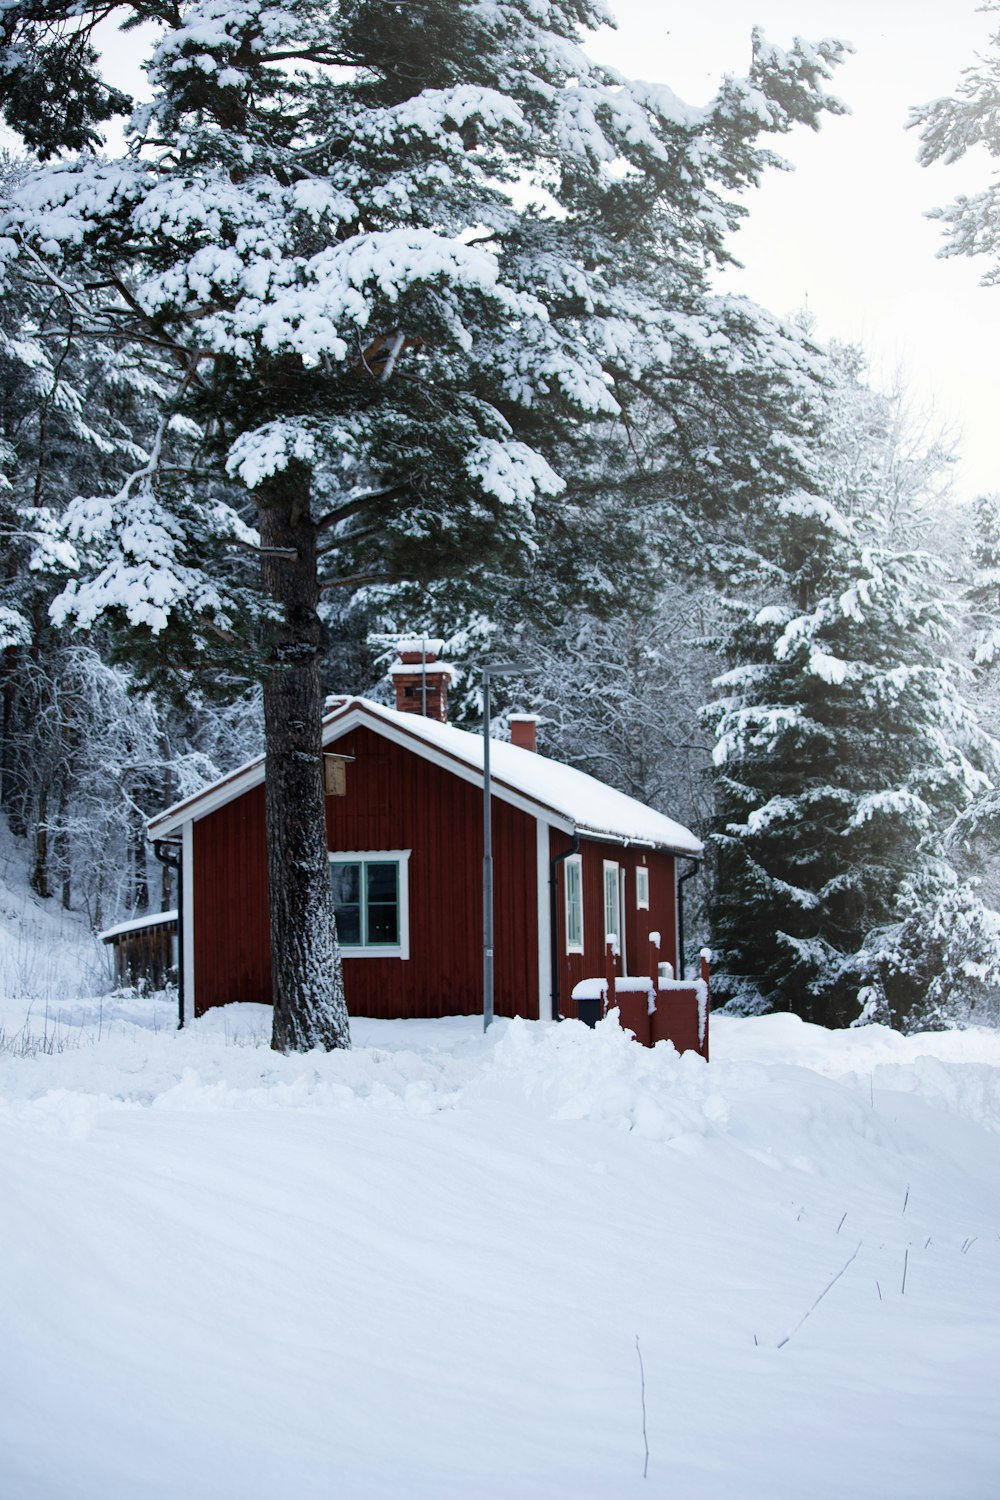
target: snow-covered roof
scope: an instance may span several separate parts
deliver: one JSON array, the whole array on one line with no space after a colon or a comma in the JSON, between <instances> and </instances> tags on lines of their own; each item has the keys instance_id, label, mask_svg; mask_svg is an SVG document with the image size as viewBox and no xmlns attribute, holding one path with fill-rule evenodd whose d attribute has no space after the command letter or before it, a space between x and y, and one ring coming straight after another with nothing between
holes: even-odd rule
<instances>
[{"instance_id":1,"label":"snow-covered roof","mask_svg":"<svg viewBox=\"0 0 1000 1500\"><path fill-rule=\"evenodd\" d=\"M698 856L704 851L701 842L684 826L585 773L537 753L506 742L490 740L491 779L496 797L529 808L558 826L578 832L580 836L660 848L683 855ZM472 781L482 783L483 763L483 736L419 715L399 711L363 698L347 698L338 702L323 718L323 743L328 744L359 726L365 726ZM161 838L239 795L263 779L263 757L259 758L149 821L149 836Z\"/></svg>"},{"instance_id":2,"label":"snow-covered roof","mask_svg":"<svg viewBox=\"0 0 1000 1500\"><path fill-rule=\"evenodd\" d=\"M137 917L114 925L104 930L97 935L99 940L107 943L120 936L130 933L169 923L176 923L178 916L178 911L174 909L157 913L152 913Z\"/></svg>"}]
</instances>

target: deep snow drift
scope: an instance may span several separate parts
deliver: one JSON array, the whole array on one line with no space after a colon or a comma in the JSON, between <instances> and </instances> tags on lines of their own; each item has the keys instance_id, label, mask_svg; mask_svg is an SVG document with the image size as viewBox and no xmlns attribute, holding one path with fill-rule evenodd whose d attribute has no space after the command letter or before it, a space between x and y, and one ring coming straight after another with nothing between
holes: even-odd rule
<instances>
[{"instance_id":1,"label":"deep snow drift","mask_svg":"<svg viewBox=\"0 0 1000 1500\"><path fill-rule=\"evenodd\" d=\"M94 947L82 932L73 975L66 923L37 902L0 921L10 998L0 1001L0 1272L4 1310L0 1360L0 1497L10 1500L530 1500L611 1500L631 1494L682 1500L992 1500L1000 1491L1000 1032L972 1031L904 1038L877 1027L833 1035L785 1016L713 1022L713 1063L639 1047L617 1028L499 1022L484 1039L479 1019L354 1024L353 1053L283 1057L270 1053L267 1010L230 1006L178 1034L168 1002L81 994ZM13 917L32 924L31 941L12 937Z\"/></svg>"}]
</instances>

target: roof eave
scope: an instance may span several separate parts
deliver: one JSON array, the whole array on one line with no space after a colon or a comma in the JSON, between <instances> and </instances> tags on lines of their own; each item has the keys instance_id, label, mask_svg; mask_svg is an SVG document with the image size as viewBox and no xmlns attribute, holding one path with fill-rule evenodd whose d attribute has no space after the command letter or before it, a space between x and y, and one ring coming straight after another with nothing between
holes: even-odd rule
<instances>
[{"instance_id":1,"label":"roof eave","mask_svg":"<svg viewBox=\"0 0 1000 1500\"><path fill-rule=\"evenodd\" d=\"M594 841L612 844L622 847L630 847L650 849L700 861L704 858L704 847L700 846L698 851L666 842L616 834L603 830L592 829L581 823L575 828L580 837Z\"/></svg>"}]
</instances>

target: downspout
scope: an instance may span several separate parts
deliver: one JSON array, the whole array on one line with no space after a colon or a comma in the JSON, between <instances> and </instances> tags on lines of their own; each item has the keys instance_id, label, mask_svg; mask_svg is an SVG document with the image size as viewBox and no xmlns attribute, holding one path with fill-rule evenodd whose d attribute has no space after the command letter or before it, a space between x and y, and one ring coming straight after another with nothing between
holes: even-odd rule
<instances>
[{"instance_id":1,"label":"downspout","mask_svg":"<svg viewBox=\"0 0 1000 1500\"><path fill-rule=\"evenodd\" d=\"M619 913L621 974L622 978L629 977L627 953L627 908L626 895L627 871L623 866L619 871Z\"/></svg>"},{"instance_id":2,"label":"downspout","mask_svg":"<svg viewBox=\"0 0 1000 1500\"><path fill-rule=\"evenodd\" d=\"M550 928L552 1019L558 1021L562 1019L559 1002L559 940L557 892L558 888L558 866L579 851L580 840L578 831L574 830L570 846L564 851L550 858Z\"/></svg>"},{"instance_id":3,"label":"downspout","mask_svg":"<svg viewBox=\"0 0 1000 1500\"><path fill-rule=\"evenodd\" d=\"M684 936L684 918L683 887L686 882L700 871L702 862L692 857L691 862L692 867L677 878L677 950L678 968L677 979L683 981L685 974Z\"/></svg>"},{"instance_id":4,"label":"downspout","mask_svg":"<svg viewBox=\"0 0 1000 1500\"><path fill-rule=\"evenodd\" d=\"M184 1027L184 982L185 964L184 959L183 894L183 871L180 847L175 841L153 840L154 855L158 861L176 872L178 959L178 1031ZM164 851L172 848L177 852L172 855Z\"/></svg>"}]
</instances>

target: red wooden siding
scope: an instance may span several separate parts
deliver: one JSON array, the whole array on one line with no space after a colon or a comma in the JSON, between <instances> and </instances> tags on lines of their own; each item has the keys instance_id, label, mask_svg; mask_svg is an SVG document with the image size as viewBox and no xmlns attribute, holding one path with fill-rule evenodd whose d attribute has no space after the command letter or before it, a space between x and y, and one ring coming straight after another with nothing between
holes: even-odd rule
<instances>
[{"instance_id":1,"label":"red wooden siding","mask_svg":"<svg viewBox=\"0 0 1000 1500\"><path fill-rule=\"evenodd\" d=\"M257 787L194 823L194 921L195 1013L200 1015L209 1007L237 1000L271 1004L272 1000L263 785Z\"/></svg>"},{"instance_id":2,"label":"red wooden siding","mask_svg":"<svg viewBox=\"0 0 1000 1500\"><path fill-rule=\"evenodd\" d=\"M347 796L327 798L329 845L332 851L412 850L409 865L410 959L353 957L345 949L344 964L348 1007L353 1014L383 1017L465 1014L482 1009L482 790L361 726L326 747L356 757L347 767ZM263 788L258 788L195 823L195 952L197 1012L234 1000L270 1001ZM534 818L494 800L495 924L496 954L495 1001L497 1014L538 1016L536 826Z\"/></svg>"},{"instance_id":3,"label":"red wooden siding","mask_svg":"<svg viewBox=\"0 0 1000 1500\"><path fill-rule=\"evenodd\" d=\"M565 864L558 866L557 933L559 960L559 1002L562 1015L576 1016L576 1004L570 999L574 985L586 978L603 976L606 972L604 945L604 861L612 861L626 871L625 914L625 956L629 975L657 977L657 964L667 960L677 971L675 857L662 851L617 846L592 840L581 840L584 922L584 954L567 954L565 938ZM644 864L649 872L649 910L636 909L636 869ZM571 846L569 837L553 830L550 841L552 854L563 852ZM649 941L649 933L659 931L661 939L659 950ZM624 972L620 956L614 968L617 974Z\"/></svg>"},{"instance_id":4,"label":"red wooden siding","mask_svg":"<svg viewBox=\"0 0 1000 1500\"><path fill-rule=\"evenodd\" d=\"M347 796L327 800L331 850L412 849L409 866L410 960L351 958L345 949L345 980L350 1011L368 1016L427 1016L476 1012L482 1004L482 790L361 726L338 739L335 747L356 758L347 768ZM495 799L493 807L496 966L494 999L498 1015L538 1015L536 844L535 819Z\"/></svg>"}]
</instances>

